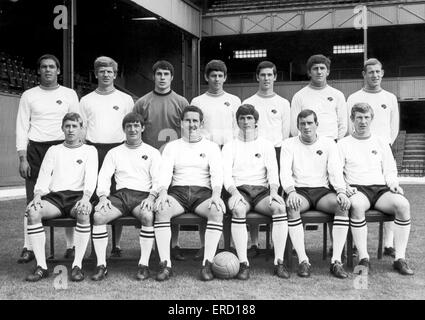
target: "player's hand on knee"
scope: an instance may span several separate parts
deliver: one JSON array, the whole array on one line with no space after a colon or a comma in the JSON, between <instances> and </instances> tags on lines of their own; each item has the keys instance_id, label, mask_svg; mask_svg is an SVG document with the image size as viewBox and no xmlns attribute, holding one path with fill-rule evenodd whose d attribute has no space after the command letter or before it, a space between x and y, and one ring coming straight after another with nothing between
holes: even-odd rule
<instances>
[{"instance_id":1,"label":"player's hand on knee","mask_svg":"<svg viewBox=\"0 0 425 320\"><path fill-rule=\"evenodd\" d=\"M271 206L273 201L275 201L279 204L283 206L285 206L285 202L281 196L279 196L277 192L271 192L270 195L269 206Z\"/></svg>"},{"instance_id":2,"label":"player's hand on knee","mask_svg":"<svg viewBox=\"0 0 425 320\"><path fill-rule=\"evenodd\" d=\"M154 210L158 212L158 211L162 211L167 207L165 206L171 207L170 200L169 202L169 197L167 192L160 192L160 193L154 205Z\"/></svg>"},{"instance_id":3,"label":"player's hand on knee","mask_svg":"<svg viewBox=\"0 0 425 320\"><path fill-rule=\"evenodd\" d=\"M149 197L143 200L140 205L140 210L142 211L146 210L147 211L152 211L154 207L155 203L152 197L150 195Z\"/></svg>"},{"instance_id":4,"label":"player's hand on knee","mask_svg":"<svg viewBox=\"0 0 425 320\"><path fill-rule=\"evenodd\" d=\"M291 209L297 211L300 209L301 203L301 198L297 192L295 191L293 191L289 193L287 201L287 206Z\"/></svg>"},{"instance_id":5,"label":"player's hand on knee","mask_svg":"<svg viewBox=\"0 0 425 320\"><path fill-rule=\"evenodd\" d=\"M337 201L341 209L345 211L349 210L351 203L349 199L346 194L342 193L338 193L337 196Z\"/></svg>"},{"instance_id":6,"label":"player's hand on knee","mask_svg":"<svg viewBox=\"0 0 425 320\"><path fill-rule=\"evenodd\" d=\"M352 187L348 185L347 186L346 190L346 194L349 198L350 197L356 193L357 193L357 189L356 187Z\"/></svg>"},{"instance_id":7,"label":"player's hand on knee","mask_svg":"<svg viewBox=\"0 0 425 320\"><path fill-rule=\"evenodd\" d=\"M241 204L243 205L247 205L246 201L242 195L241 196L240 192L237 192L230 198L229 203L230 210L234 210L237 206Z\"/></svg>"},{"instance_id":8,"label":"player's hand on knee","mask_svg":"<svg viewBox=\"0 0 425 320\"><path fill-rule=\"evenodd\" d=\"M112 205L109 199L105 196L101 196L98 203L95 208L95 211L101 212L102 211L107 211L111 209L112 209Z\"/></svg>"},{"instance_id":9,"label":"player's hand on knee","mask_svg":"<svg viewBox=\"0 0 425 320\"><path fill-rule=\"evenodd\" d=\"M39 210L43 207L42 204L41 196L39 195L35 195L32 201L28 204L27 208L27 212L33 208L35 211Z\"/></svg>"},{"instance_id":10,"label":"player's hand on knee","mask_svg":"<svg viewBox=\"0 0 425 320\"><path fill-rule=\"evenodd\" d=\"M225 213L226 211L225 205L221 197L213 195L210 199L209 206L208 204L208 209L212 209L210 208L214 205L219 212Z\"/></svg>"},{"instance_id":11,"label":"player's hand on knee","mask_svg":"<svg viewBox=\"0 0 425 320\"><path fill-rule=\"evenodd\" d=\"M83 198L77 202L76 207L75 205L75 210L77 214L87 215L90 214L91 210L92 207L90 202L90 198L86 196L83 196Z\"/></svg>"},{"instance_id":12,"label":"player's hand on knee","mask_svg":"<svg viewBox=\"0 0 425 320\"><path fill-rule=\"evenodd\" d=\"M396 183L390 183L392 184L388 184L388 186L391 192L398 194L404 195L404 192L402 188Z\"/></svg>"}]
</instances>

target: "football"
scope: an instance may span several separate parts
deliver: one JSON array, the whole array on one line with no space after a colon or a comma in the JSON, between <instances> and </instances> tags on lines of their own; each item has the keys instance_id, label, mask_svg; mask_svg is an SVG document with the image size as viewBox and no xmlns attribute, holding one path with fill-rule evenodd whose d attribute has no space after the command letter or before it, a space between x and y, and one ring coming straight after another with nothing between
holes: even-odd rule
<instances>
[{"instance_id":1,"label":"football","mask_svg":"<svg viewBox=\"0 0 425 320\"><path fill-rule=\"evenodd\" d=\"M212 267L212 271L217 278L225 279L229 279L234 277L238 274L240 262L236 255L232 253L227 251L223 251L215 256L213 260Z\"/></svg>"}]
</instances>

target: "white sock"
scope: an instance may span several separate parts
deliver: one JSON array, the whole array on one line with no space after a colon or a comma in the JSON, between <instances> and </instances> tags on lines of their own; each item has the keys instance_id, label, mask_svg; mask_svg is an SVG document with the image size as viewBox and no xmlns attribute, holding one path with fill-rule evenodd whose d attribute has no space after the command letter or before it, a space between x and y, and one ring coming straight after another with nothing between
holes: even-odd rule
<instances>
[{"instance_id":1,"label":"white sock","mask_svg":"<svg viewBox=\"0 0 425 320\"><path fill-rule=\"evenodd\" d=\"M405 253L409 237L411 225L410 220L411 219L405 220L394 219L394 231L395 253L395 260L397 260L401 258L405 259Z\"/></svg>"},{"instance_id":2,"label":"white sock","mask_svg":"<svg viewBox=\"0 0 425 320\"><path fill-rule=\"evenodd\" d=\"M82 267L82 261L84 257L89 239L90 239L91 226L90 223L84 224L77 223L75 230L75 257L72 265L72 269L75 266ZM73 232L74 234L74 229Z\"/></svg>"},{"instance_id":3,"label":"white sock","mask_svg":"<svg viewBox=\"0 0 425 320\"><path fill-rule=\"evenodd\" d=\"M155 237L154 231L154 227L152 226L142 226L140 230L139 237L140 246L141 250L141 256L139 261L139 265L143 265L148 266L151 252Z\"/></svg>"},{"instance_id":4,"label":"white sock","mask_svg":"<svg viewBox=\"0 0 425 320\"><path fill-rule=\"evenodd\" d=\"M384 247L394 247L394 221L388 221L384 223L383 237Z\"/></svg>"},{"instance_id":5,"label":"white sock","mask_svg":"<svg viewBox=\"0 0 425 320\"><path fill-rule=\"evenodd\" d=\"M246 226L246 218L240 218L232 217L231 229L231 233L235 246L240 263L245 262L249 264L247 256L247 248L248 234Z\"/></svg>"},{"instance_id":6,"label":"white sock","mask_svg":"<svg viewBox=\"0 0 425 320\"><path fill-rule=\"evenodd\" d=\"M65 228L65 232L66 248L68 249L72 249L74 246L75 245L74 240L74 227L67 227Z\"/></svg>"},{"instance_id":7,"label":"white sock","mask_svg":"<svg viewBox=\"0 0 425 320\"><path fill-rule=\"evenodd\" d=\"M204 266L207 259L210 262L212 262L217 250L218 243L220 239L222 232L222 223L220 222L216 222L208 221L206 230L205 235L205 244L203 264Z\"/></svg>"},{"instance_id":8,"label":"white sock","mask_svg":"<svg viewBox=\"0 0 425 320\"><path fill-rule=\"evenodd\" d=\"M342 261L341 257L344 246L347 236L349 225L349 218L344 216L335 216L334 218L332 231L333 243L333 254L331 259L331 263L335 263L335 260Z\"/></svg>"},{"instance_id":9,"label":"white sock","mask_svg":"<svg viewBox=\"0 0 425 320\"><path fill-rule=\"evenodd\" d=\"M366 258L369 259L369 256L367 250L367 239L368 231L367 224L365 219L355 219L351 218L350 221L351 230L354 242L358 250L359 258L359 260Z\"/></svg>"},{"instance_id":10,"label":"white sock","mask_svg":"<svg viewBox=\"0 0 425 320\"><path fill-rule=\"evenodd\" d=\"M154 227L155 238L157 243L157 247L161 262L166 261L167 261L167 266L171 268L170 250L171 232L170 221L166 221L168 222L155 222Z\"/></svg>"},{"instance_id":11,"label":"white sock","mask_svg":"<svg viewBox=\"0 0 425 320\"><path fill-rule=\"evenodd\" d=\"M37 263L37 265L43 268L43 269L47 269L46 259L45 254L45 244L46 238L44 228L41 222L37 224L31 225L27 225L28 239L32 246Z\"/></svg>"},{"instance_id":12,"label":"white sock","mask_svg":"<svg viewBox=\"0 0 425 320\"><path fill-rule=\"evenodd\" d=\"M298 262L300 263L306 260L308 263L309 261L305 251L304 236L304 231L303 227L302 220L303 219L299 218L295 220L288 220L288 227L290 238L295 249L297 253L298 258Z\"/></svg>"},{"instance_id":13,"label":"white sock","mask_svg":"<svg viewBox=\"0 0 425 320\"><path fill-rule=\"evenodd\" d=\"M97 266L99 266L104 265L106 268L106 251L108 243L108 234L106 225L94 225L93 228L92 235L93 243L97 258Z\"/></svg>"},{"instance_id":14,"label":"white sock","mask_svg":"<svg viewBox=\"0 0 425 320\"><path fill-rule=\"evenodd\" d=\"M27 228L28 222L28 213L25 213L24 218L24 246L22 246L28 250L32 251L32 246L28 238Z\"/></svg>"},{"instance_id":15,"label":"white sock","mask_svg":"<svg viewBox=\"0 0 425 320\"><path fill-rule=\"evenodd\" d=\"M280 214L272 216L273 223L272 226L272 239L274 246L274 253L275 257L274 260L274 264L277 265L279 260L284 261L284 253L286 245L287 238L288 232L288 219L286 214Z\"/></svg>"}]
</instances>

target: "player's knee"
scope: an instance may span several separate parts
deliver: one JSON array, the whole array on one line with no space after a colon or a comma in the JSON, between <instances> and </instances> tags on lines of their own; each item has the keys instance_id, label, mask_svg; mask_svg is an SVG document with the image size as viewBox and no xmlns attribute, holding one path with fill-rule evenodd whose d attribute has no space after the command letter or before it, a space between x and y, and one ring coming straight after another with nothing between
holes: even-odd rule
<instances>
[{"instance_id":1,"label":"player's knee","mask_svg":"<svg viewBox=\"0 0 425 320\"><path fill-rule=\"evenodd\" d=\"M153 225L154 217L153 212L151 211L146 210L142 210L140 213L140 220L143 226L151 226Z\"/></svg>"},{"instance_id":2,"label":"player's knee","mask_svg":"<svg viewBox=\"0 0 425 320\"><path fill-rule=\"evenodd\" d=\"M223 219L223 215L222 211L215 209L212 210L211 209L208 215L208 221L222 223Z\"/></svg>"},{"instance_id":3,"label":"player's knee","mask_svg":"<svg viewBox=\"0 0 425 320\"><path fill-rule=\"evenodd\" d=\"M299 219L300 217L300 213L301 212L290 209L288 209L287 211L288 219L293 220Z\"/></svg>"},{"instance_id":4,"label":"player's knee","mask_svg":"<svg viewBox=\"0 0 425 320\"><path fill-rule=\"evenodd\" d=\"M86 224L90 223L90 215L88 214L84 214L80 212L80 213L77 214L77 222L80 224Z\"/></svg>"},{"instance_id":5,"label":"player's knee","mask_svg":"<svg viewBox=\"0 0 425 320\"><path fill-rule=\"evenodd\" d=\"M403 198L395 204L396 216L396 217L402 220L406 220L410 219L410 205L407 199Z\"/></svg>"},{"instance_id":6,"label":"player's knee","mask_svg":"<svg viewBox=\"0 0 425 320\"><path fill-rule=\"evenodd\" d=\"M246 210L245 206L241 205L237 205L232 211L232 216L235 218L245 218L246 216Z\"/></svg>"},{"instance_id":7,"label":"player's knee","mask_svg":"<svg viewBox=\"0 0 425 320\"><path fill-rule=\"evenodd\" d=\"M340 217L348 217L349 210L343 210L339 205L335 211L335 216Z\"/></svg>"},{"instance_id":8,"label":"player's knee","mask_svg":"<svg viewBox=\"0 0 425 320\"><path fill-rule=\"evenodd\" d=\"M107 223L105 215L99 212L95 212L94 216L93 217L93 225L103 225Z\"/></svg>"},{"instance_id":9,"label":"player's knee","mask_svg":"<svg viewBox=\"0 0 425 320\"><path fill-rule=\"evenodd\" d=\"M30 209L28 213L28 224L32 225L33 224L39 223L41 220L41 215L39 211L39 210Z\"/></svg>"},{"instance_id":10,"label":"player's knee","mask_svg":"<svg viewBox=\"0 0 425 320\"><path fill-rule=\"evenodd\" d=\"M286 214L286 210L284 206L276 204L277 205L273 204L271 208L272 216L278 215L282 215Z\"/></svg>"},{"instance_id":11,"label":"player's knee","mask_svg":"<svg viewBox=\"0 0 425 320\"><path fill-rule=\"evenodd\" d=\"M169 210L168 210L161 209L156 212L154 220L156 222L161 222L170 221L171 217Z\"/></svg>"},{"instance_id":12,"label":"player's knee","mask_svg":"<svg viewBox=\"0 0 425 320\"><path fill-rule=\"evenodd\" d=\"M364 206L357 202L352 202L351 205L350 210L350 214L352 219L363 219L365 216L365 210Z\"/></svg>"}]
</instances>

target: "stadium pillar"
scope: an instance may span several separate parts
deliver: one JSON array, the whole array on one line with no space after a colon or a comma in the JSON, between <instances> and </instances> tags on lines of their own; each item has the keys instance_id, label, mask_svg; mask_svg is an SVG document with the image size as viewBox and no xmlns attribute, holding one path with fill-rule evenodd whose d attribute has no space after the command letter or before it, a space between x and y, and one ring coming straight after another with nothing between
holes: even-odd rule
<instances>
[{"instance_id":1,"label":"stadium pillar","mask_svg":"<svg viewBox=\"0 0 425 320\"><path fill-rule=\"evenodd\" d=\"M64 0L64 3L67 9L68 18L67 21L67 28L63 30L63 85L70 88L74 88L74 24L76 5L76 0Z\"/></svg>"}]
</instances>

